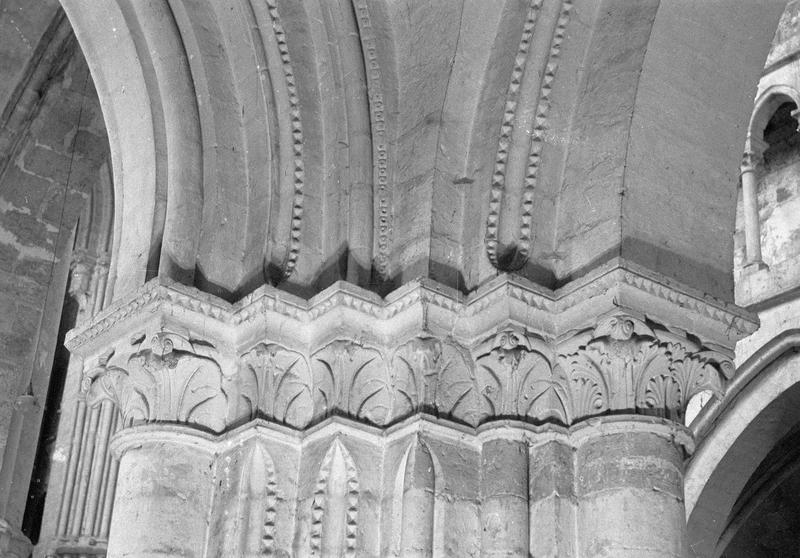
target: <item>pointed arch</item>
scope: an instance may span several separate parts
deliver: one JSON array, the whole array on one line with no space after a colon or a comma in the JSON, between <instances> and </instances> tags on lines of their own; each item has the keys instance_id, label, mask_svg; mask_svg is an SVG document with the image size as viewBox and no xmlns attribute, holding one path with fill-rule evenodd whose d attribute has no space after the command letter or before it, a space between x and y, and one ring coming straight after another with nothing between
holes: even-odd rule
<instances>
[{"instance_id":1,"label":"pointed arch","mask_svg":"<svg viewBox=\"0 0 800 558\"><path fill-rule=\"evenodd\" d=\"M223 546L224 552L234 556L257 556L263 554L273 555L275 551L275 523L277 499L277 482L274 461L262 441L256 440L248 450L238 481L234 513L227 515L226 528Z\"/></svg>"},{"instance_id":2,"label":"pointed arch","mask_svg":"<svg viewBox=\"0 0 800 558\"><path fill-rule=\"evenodd\" d=\"M416 556L423 557L442 556L444 545L444 517L442 503L438 501L441 497L441 465L428 443L417 433L412 438L398 466L394 484L394 498L392 512L393 531L391 545L393 556Z\"/></svg>"},{"instance_id":3,"label":"pointed arch","mask_svg":"<svg viewBox=\"0 0 800 558\"><path fill-rule=\"evenodd\" d=\"M337 438L331 445L323 459L318 475L312 506L312 521L310 542L312 556L335 556L354 557L356 553L359 489L358 471L351 455L343 443Z\"/></svg>"}]
</instances>

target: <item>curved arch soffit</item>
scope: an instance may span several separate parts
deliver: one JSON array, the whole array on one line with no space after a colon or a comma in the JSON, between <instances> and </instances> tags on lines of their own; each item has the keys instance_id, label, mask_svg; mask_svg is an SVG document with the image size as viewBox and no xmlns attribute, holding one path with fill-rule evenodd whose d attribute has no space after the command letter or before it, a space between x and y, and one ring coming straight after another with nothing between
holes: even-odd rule
<instances>
[{"instance_id":1,"label":"curved arch soffit","mask_svg":"<svg viewBox=\"0 0 800 558\"><path fill-rule=\"evenodd\" d=\"M697 441L697 449L688 464L685 476L685 505L690 538L699 533L697 544L706 548L697 555L715 556L714 549L726 526L726 521L739 495L758 465L785 433L794 426L781 419L785 410L781 405L773 405L795 388L800 391L800 354L795 353L800 347L800 329L786 330L755 352L739 369L723 399L714 401L703 409L690 427ZM760 437L756 431L747 429L758 422L777 425L772 437ZM725 475L735 469L735 478ZM720 482L720 475L725 476L725 482ZM779 432L782 427L786 432ZM800 421L800 410L797 417Z\"/></svg>"},{"instance_id":2,"label":"curved arch soffit","mask_svg":"<svg viewBox=\"0 0 800 558\"><path fill-rule=\"evenodd\" d=\"M755 137L758 140L762 140L764 131L770 119L781 104L788 102L793 102L799 110L800 108L800 92L790 86L781 84L777 84L769 87L762 92L757 98L754 104L754 108L748 124L747 138Z\"/></svg>"},{"instance_id":3,"label":"curved arch soffit","mask_svg":"<svg viewBox=\"0 0 800 558\"><path fill-rule=\"evenodd\" d=\"M134 34L116 1L96 2L90 0L61 0L61 4L69 20L91 72L102 110L108 135L114 180L114 230L109 288L118 294L135 288L144 282L151 253L151 242L154 224L156 192L156 154L154 146L157 133L152 116L152 107L143 67L133 39Z\"/></svg>"},{"instance_id":4,"label":"curved arch soffit","mask_svg":"<svg viewBox=\"0 0 800 558\"><path fill-rule=\"evenodd\" d=\"M116 194L112 275L114 299L137 288L157 273L223 297L238 297L263 282L265 251L269 253L269 266L278 266L284 279L292 273L300 246L304 176L298 95L283 28L275 10L262 2L187 2L167 0L134 3L128 0L61 0L91 70L106 121L112 157ZM244 218L228 226L229 235L214 235L220 223L233 223L231 216L243 208L249 208ZM273 211L271 205L271 185L294 194L280 197ZM277 168L273 169L269 139L274 135L277 139ZM247 24L239 19L250 7L255 10ZM233 40L240 31L250 33L248 41ZM269 231L258 215L268 215ZM198 39L197 29L204 30L203 40ZM235 195L225 196L236 185ZM268 74L259 69L269 65ZM277 182L269 178L276 171ZM241 7L233 14L228 8ZM218 97L226 102L211 102Z\"/></svg>"}]
</instances>

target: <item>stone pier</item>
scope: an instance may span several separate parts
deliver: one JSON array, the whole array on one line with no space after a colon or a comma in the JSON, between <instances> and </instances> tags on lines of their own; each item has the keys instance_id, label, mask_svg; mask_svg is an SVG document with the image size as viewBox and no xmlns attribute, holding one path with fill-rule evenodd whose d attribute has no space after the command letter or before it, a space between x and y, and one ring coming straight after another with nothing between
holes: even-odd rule
<instances>
[{"instance_id":1,"label":"stone pier","mask_svg":"<svg viewBox=\"0 0 800 558\"><path fill-rule=\"evenodd\" d=\"M67 344L88 364L83 384L87 412L113 403L119 409L121 428L110 444L120 461L107 555L167 556L258 555L331 556L687 556L683 491L683 460L693 449L692 437L682 423L685 406L696 393L721 390L733 370L726 338L730 331L747 332L752 322L736 308L663 282L620 260L577 287L551 293L513 276L500 276L477 295L464 297L429 281L416 282L385 300L342 282L306 302L264 286L239 304L229 304L194 289L163 280L150 281L129 300L121 300L72 333ZM107 412L100 411L99 425L107 429Z\"/></svg>"}]
</instances>

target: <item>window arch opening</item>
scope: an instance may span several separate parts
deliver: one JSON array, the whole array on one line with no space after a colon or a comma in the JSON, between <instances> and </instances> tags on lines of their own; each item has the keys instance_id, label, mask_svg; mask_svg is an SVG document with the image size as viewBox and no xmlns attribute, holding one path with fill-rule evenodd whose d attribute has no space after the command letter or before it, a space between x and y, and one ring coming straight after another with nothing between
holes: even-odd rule
<instances>
[{"instance_id":1,"label":"window arch opening","mask_svg":"<svg viewBox=\"0 0 800 558\"><path fill-rule=\"evenodd\" d=\"M763 136L766 147L763 155L764 173L768 174L793 162L800 160L800 132L798 132L798 122L795 116L798 106L792 101L782 103L771 116L764 129Z\"/></svg>"}]
</instances>

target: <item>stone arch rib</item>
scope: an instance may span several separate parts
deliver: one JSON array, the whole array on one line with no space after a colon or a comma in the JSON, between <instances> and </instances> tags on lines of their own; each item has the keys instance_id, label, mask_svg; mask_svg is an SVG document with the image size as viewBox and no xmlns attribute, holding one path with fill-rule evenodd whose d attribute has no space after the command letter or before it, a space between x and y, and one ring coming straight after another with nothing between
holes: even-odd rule
<instances>
[{"instance_id":1,"label":"stone arch rib","mask_svg":"<svg viewBox=\"0 0 800 558\"><path fill-rule=\"evenodd\" d=\"M493 266L499 269L519 270L527 261L531 250L533 202L550 103L550 95L558 66L558 59L573 4L572 0L561 0L558 4L532 0L521 35L507 92L491 185L485 242L487 255ZM536 37L541 33L550 38L546 45Z\"/></svg>"}]
</instances>

